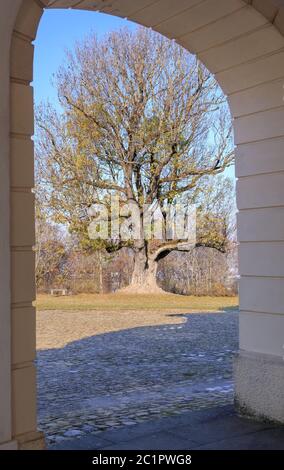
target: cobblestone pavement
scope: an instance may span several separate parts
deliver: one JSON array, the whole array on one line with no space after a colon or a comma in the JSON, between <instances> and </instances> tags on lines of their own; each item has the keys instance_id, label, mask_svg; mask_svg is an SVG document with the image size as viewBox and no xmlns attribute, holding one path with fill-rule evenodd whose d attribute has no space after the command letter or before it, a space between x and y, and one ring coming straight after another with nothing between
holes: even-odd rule
<instances>
[{"instance_id":1,"label":"cobblestone pavement","mask_svg":"<svg viewBox=\"0 0 284 470\"><path fill-rule=\"evenodd\" d=\"M232 361L238 346L238 312L231 311L226 313L181 315L187 320L181 324L135 328L118 332L103 334L74 342L61 349L38 350L39 428L44 431L49 444L57 443L73 437L79 437L91 433L95 434L110 429L128 426L155 418L180 414L192 409L196 410L213 406L231 404L233 400Z\"/></svg>"}]
</instances>

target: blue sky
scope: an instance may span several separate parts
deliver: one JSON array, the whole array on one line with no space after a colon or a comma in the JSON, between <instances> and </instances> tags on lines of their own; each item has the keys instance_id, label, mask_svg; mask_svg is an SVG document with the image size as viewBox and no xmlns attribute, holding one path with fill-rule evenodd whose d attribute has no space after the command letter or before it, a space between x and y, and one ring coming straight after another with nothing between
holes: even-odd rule
<instances>
[{"instance_id":1,"label":"blue sky","mask_svg":"<svg viewBox=\"0 0 284 470\"><path fill-rule=\"evenodd\" d=\"M37 103L48 98L52 101L56 100L56 93L51 84L52 77L64 60L65 50L72 47L76 41L81 40L91 32L94 32L100 36L102 36L108 32L127 25L134 28L134 24L120 18L94 12L75 10L66 10L51 10L45 11L40 23L35 45L34 78L35 102Z\"/></svg>"}]
</instances>

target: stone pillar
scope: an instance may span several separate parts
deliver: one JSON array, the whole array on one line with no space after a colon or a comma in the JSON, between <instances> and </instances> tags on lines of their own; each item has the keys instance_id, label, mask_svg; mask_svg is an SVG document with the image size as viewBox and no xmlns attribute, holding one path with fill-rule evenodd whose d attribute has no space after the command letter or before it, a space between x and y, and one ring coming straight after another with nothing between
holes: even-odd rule
<instances>
[{"instance_id":1,"label":"stone pillar","mask_svg":"<svg viewBox=\"0 0 284 470\"><path fill-rule=\"evenodd\" d=\"M222 73L218 77L221 83L226 83L234 121L236 149L237 201L239 211L238 224L240 286L240 351L235 363L236 404L242 414L284 423L284 289L284 128L283 83L284 71L283 36L277 31L267 27L265 31L267 42L265 48L269 48L270 53L262 55L253 61ZM259 49L260 41L253 46Z\"/></svg>"},{"instance_id":2,"label":"stone pillar","mask_svg":"<svg viewBox=\"0 0 284 470\"><path fill-rule=\"evenodd\" d=\"M0 450L8 450L17 448L17 443L12 440L12 431L11 368L11 296L10 281L11 277L10 260L10 195L9 186L10 182L9 135L10 107L9 93L10 59L10 52L11 36L17 12L22 1L16 0L13 2L0 2L1 13L0 16L0 42L1 52L0 75L0 186L0 305Z\"/></svg>"},{"instance_id":3,"label":"stone pillar","mask_svg":"<svg viewBox=\"0 0 284 470\"><path fill-rule=\"evenodd\" d=\"M36 338L35 309L33 305L36 296L34 267L35 263L35 256L33 248L35 244L34 198L32 190L34 186L34 154L32 137L34 132L33 103L33 89L30 84L33 79L33 55L34 49L32 42L36 35L37 28L42 12L39 2L26 0L23 5L17 18L12 38L11 61L11 129L10 140L11 176L11 259L12 281L11 285L12 345L12 433L20 448L42 448L44 444L43 436L37 432L36 389L36 372L34 363L36 351Z\"/></svg>"}]
</instances>

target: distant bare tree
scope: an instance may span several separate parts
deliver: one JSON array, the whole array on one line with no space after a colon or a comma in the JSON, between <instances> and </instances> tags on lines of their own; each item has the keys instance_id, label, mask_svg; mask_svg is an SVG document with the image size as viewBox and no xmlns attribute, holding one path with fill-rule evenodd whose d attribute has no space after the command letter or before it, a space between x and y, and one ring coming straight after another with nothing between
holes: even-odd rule
<instances>
[{"instance_id":1,"label":"distant bare tree","mask_svg":"<svg viewBox=\"0 0 284 470\"><path fill-rule=\"evenodd\" d=\"M37 212L36 225L36 264L35 268L36 274L36 284L39 289L54 285L54 281L58 283L62 279L63 267L67 255L66 250L66 242L62 233L58 227L48 222L45 217L44 217Z\"/></svg>"}]
</instances>

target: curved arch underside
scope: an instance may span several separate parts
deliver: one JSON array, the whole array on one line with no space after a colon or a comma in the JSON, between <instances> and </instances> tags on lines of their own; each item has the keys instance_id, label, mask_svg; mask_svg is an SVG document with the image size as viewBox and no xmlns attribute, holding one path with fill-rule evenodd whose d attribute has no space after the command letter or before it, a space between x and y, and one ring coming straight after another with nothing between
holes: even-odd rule
<instances>
[{"instance_id":1,"label":"curved arch underside","mask_svg":"<svg viewBox=\"0 0 284 470\"><path fill-rule=\"evenodd\" d=\"M12 0L20 5L12 37L10 72L11 104L10 137L11 241L12 351L12 381L13 385L12 410L12 435L18 440L36 430L35 385L35 374L33 362L35 355L35 314L32 305L35 296L34 277L34 204L31 189L33 185L33 97L31 84L33 77L33 43L43 8L73 8L99 11L129 19L155 30L176 41L190 51L197 54L200 59L216 77L228 98L233 118L235 131L238 216L238 234L240 245L240 348L242 353L236 367L237 395L241 405L253 413L284 422L284 381L283 364L284 320L284 107L283 99L284 67L284 0L66 0ZM7 145L0 133L1 148ZM253 354L263 357L260 362Z\"/></svg>"},{"instance_id":2,"label":"curved arch underside","mask_svg":"<svg viewBox=\"0 0 284 470\"><path fill-rule=\"evenodd\" d=\"M178 40L186 36L185 40L186 42L185 47L189 45L190 50L194 51L190 45L191 38L187 36L206 25L208 21L212 22L214 15L216 20L249 5L262 15L281 32L284 33L284 13L282 9L284 6L284 0L245 0L241 1L221 0L214 1L198 0L179 0L174 2L170 0L99 0L95 1L89 0L41 0L45 7L50 8L74 8L95 11L99 11L116 16L120 16L152 28L168 36ZM250 21L247 17L245 21Z\"/></svg>"}]
</instances>

